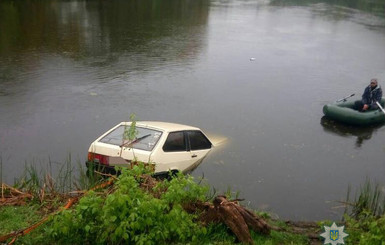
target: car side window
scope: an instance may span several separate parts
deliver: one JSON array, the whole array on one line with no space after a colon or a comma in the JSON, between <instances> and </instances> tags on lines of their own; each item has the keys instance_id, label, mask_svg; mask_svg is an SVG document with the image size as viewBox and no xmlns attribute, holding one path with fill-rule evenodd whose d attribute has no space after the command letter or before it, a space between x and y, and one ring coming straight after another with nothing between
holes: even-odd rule
<instances>
[{"instance_id":1,"label":"car side window","mask_svg":"<svg viewBox=\"0 0 385 245\"><path fill-rule=\"evenodd\" d=\"M187 151L185 136L183 131L179 131L181 132L173 132L169 133L169 134L163 147L163 150L166 152L185 151Z\"/></svg>"},{"instance_id":2,"label":"car side window","mask_svg":"<svg viewBox=\"0 0 385 245\"><path fill-rule=\"evenodd\" d=\"M210 149L212 146L211 142L210 142L204 134L200 131L188 131L189 139L190 146L191 150L199 150Z\"/></svg>"}]
</instances>

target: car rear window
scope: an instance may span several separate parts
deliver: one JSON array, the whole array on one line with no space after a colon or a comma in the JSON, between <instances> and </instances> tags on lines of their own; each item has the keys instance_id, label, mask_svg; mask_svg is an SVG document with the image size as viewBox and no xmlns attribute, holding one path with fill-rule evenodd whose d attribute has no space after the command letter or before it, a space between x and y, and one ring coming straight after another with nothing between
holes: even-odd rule
<instances>
[{"instance_id":1,"label":"car rear window","mask_svg":"<svg viewBox=\"0 0 385 245\"><path fill-rule=\"evenodd\" d=\"M155 130L146 128L136 127L137 133L136 139L130 141L123 138L125 127L128 131L129 126L121 125L99 140L99 142L120 146L131 147L135 149L150 151L153 149L160 138L163 132Z\"/></svg>"}]
</instances>

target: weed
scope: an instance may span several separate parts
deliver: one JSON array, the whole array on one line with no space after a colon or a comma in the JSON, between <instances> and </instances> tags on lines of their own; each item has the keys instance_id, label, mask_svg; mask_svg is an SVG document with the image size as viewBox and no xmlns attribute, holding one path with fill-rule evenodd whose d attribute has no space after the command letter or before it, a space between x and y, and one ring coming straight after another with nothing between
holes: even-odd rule
<instances>
[{"instance_id":1,"label":"weed","mask_svg":"<svg viewBox=\"0 0 385 245\"><path fill-rule=\"evenodd\" d=\"M375 216L380 216L385 214L385 198L379 184L377 183L372 183L368 178L364 185L360 187L360 191L356 195L353 201L350 200L350 185L348 191L346 202L346 206L345 213L354 218L358 218L364 214ZM348 210L350 206L350 211Z\"/></svg>"},{"instance_id":2,"label":"weed","mask_svg":"<svg viewBox=\"0 0 385 245\"><path fill-rule=\"evenodd\" d=\"M347 232L349 235L346 240L347 243L358 244L384 244L385 238L385 200L384 195L378 183L372 183L368 178L364 185L360 187L359 191L352 202L350 199L350 187L349 185L346 203L347 205L344 216Z\"/></svg>"},{"instance_id":3,"label":"weed","mask_svg":"<svg viewBox=\"0 0 385 245\"><path fill-rule=\"evenodd\" d=\"M0 184L4 183L3 182L2 173L3 162L2 161L2 157L0 154Z\"/></svg>"},{"instance_id":4,"label":"weed","mask_svg":"<svg viewBox=\"0 0 385 245\"><path fill-rule=\"evenodd\" d=\"M230 186L228 186L227 189L224 194L227 198L227 199L231 200L229 199L239 199L240 193L239 191L234 192L234 190L233 192Z\"/></svg>"}]
</instances>

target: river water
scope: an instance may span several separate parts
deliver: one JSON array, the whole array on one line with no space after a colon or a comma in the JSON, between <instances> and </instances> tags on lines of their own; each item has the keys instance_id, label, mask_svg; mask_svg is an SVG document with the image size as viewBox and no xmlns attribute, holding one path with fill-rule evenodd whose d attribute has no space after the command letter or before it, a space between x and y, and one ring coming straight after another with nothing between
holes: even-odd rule
<instances>
[{"instance_id":1,"label":"river water","mask_svg":"<svg viewBox=\"0 0 385 245\"><path fill-rule=\"evenodd\" d=\"M25 164L45 165L49 160L54 169L59 169L69 155L77 162L85 162L89 144L98 136L119 122L128 120L130 113L135 113L138 119L176 122L200 127L206 132L227 137L226 144L212 152L192 174L197 177L204 176L208 183L221 192L231 189L247 200L245 204L254 209L269 211L284 219L309 220L331 219L340 220L342 210L334 208L345 198L349 184L354 191L369 178L383 185L385 170L385 127L379 126L361 129L343 126L323 118L323 105L355 92L357 99L374 76L385 86L385 23L383 3L359 1L260 1L172 0L60 1L0 1L0 157L2 181L10 183L22 174Z\"/></svg>"}]
</instances>

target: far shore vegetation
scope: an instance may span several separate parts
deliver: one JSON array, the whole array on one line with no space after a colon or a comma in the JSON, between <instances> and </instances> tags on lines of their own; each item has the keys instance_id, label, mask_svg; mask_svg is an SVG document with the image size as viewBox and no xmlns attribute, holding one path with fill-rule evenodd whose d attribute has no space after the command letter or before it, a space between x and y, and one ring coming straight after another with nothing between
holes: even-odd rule
<instances>
[{"instance_id":1,"label":"far shore vegetation","mask_svg":"<svg viewBox=\"0 0 385 245\"><path fill-rule=\"evenodd\" d=\"M70 156L55 178L49 174L30 165L25 167L25 174L11 186L2 183L0 195L0 239L13 232L21 232L14 244L234 244L238 242L237 237L224 224L204 224L198 220L198 214L187 213L182 206L187 202L210 202L218 194L226 195L230 199L236 199L235 193L228 191L224 193L216 193L201 179L195 179L191 176L180 174L174 177L161 181L147 191L138 185L143 174L148 174L148 170L140 164L132 169L122 169L120 176L104 176L88 174L81 164L72 164ZM382 244L385 239L385 202L383 192L379 185L368 180L352 198L350 187L347 193L345 213L340 222L336 222L338 226L345 225L345 232L350 235L345 238L345 244ZM255 212L265 219L274 228L268 236L251 231L254 244L310 244L316 242L323 243L323 238L319 236L324 230L324 226L330 226L334 221L308 222L304 225L273 219L267 212ZM99 185L112 178L114 185ZM27 232L23 230L40 222L41 224ZM11 237L0 243L9 242L15 238ZM74 200L71 204L68 200Z\"/></svg>"}]
</instances>

